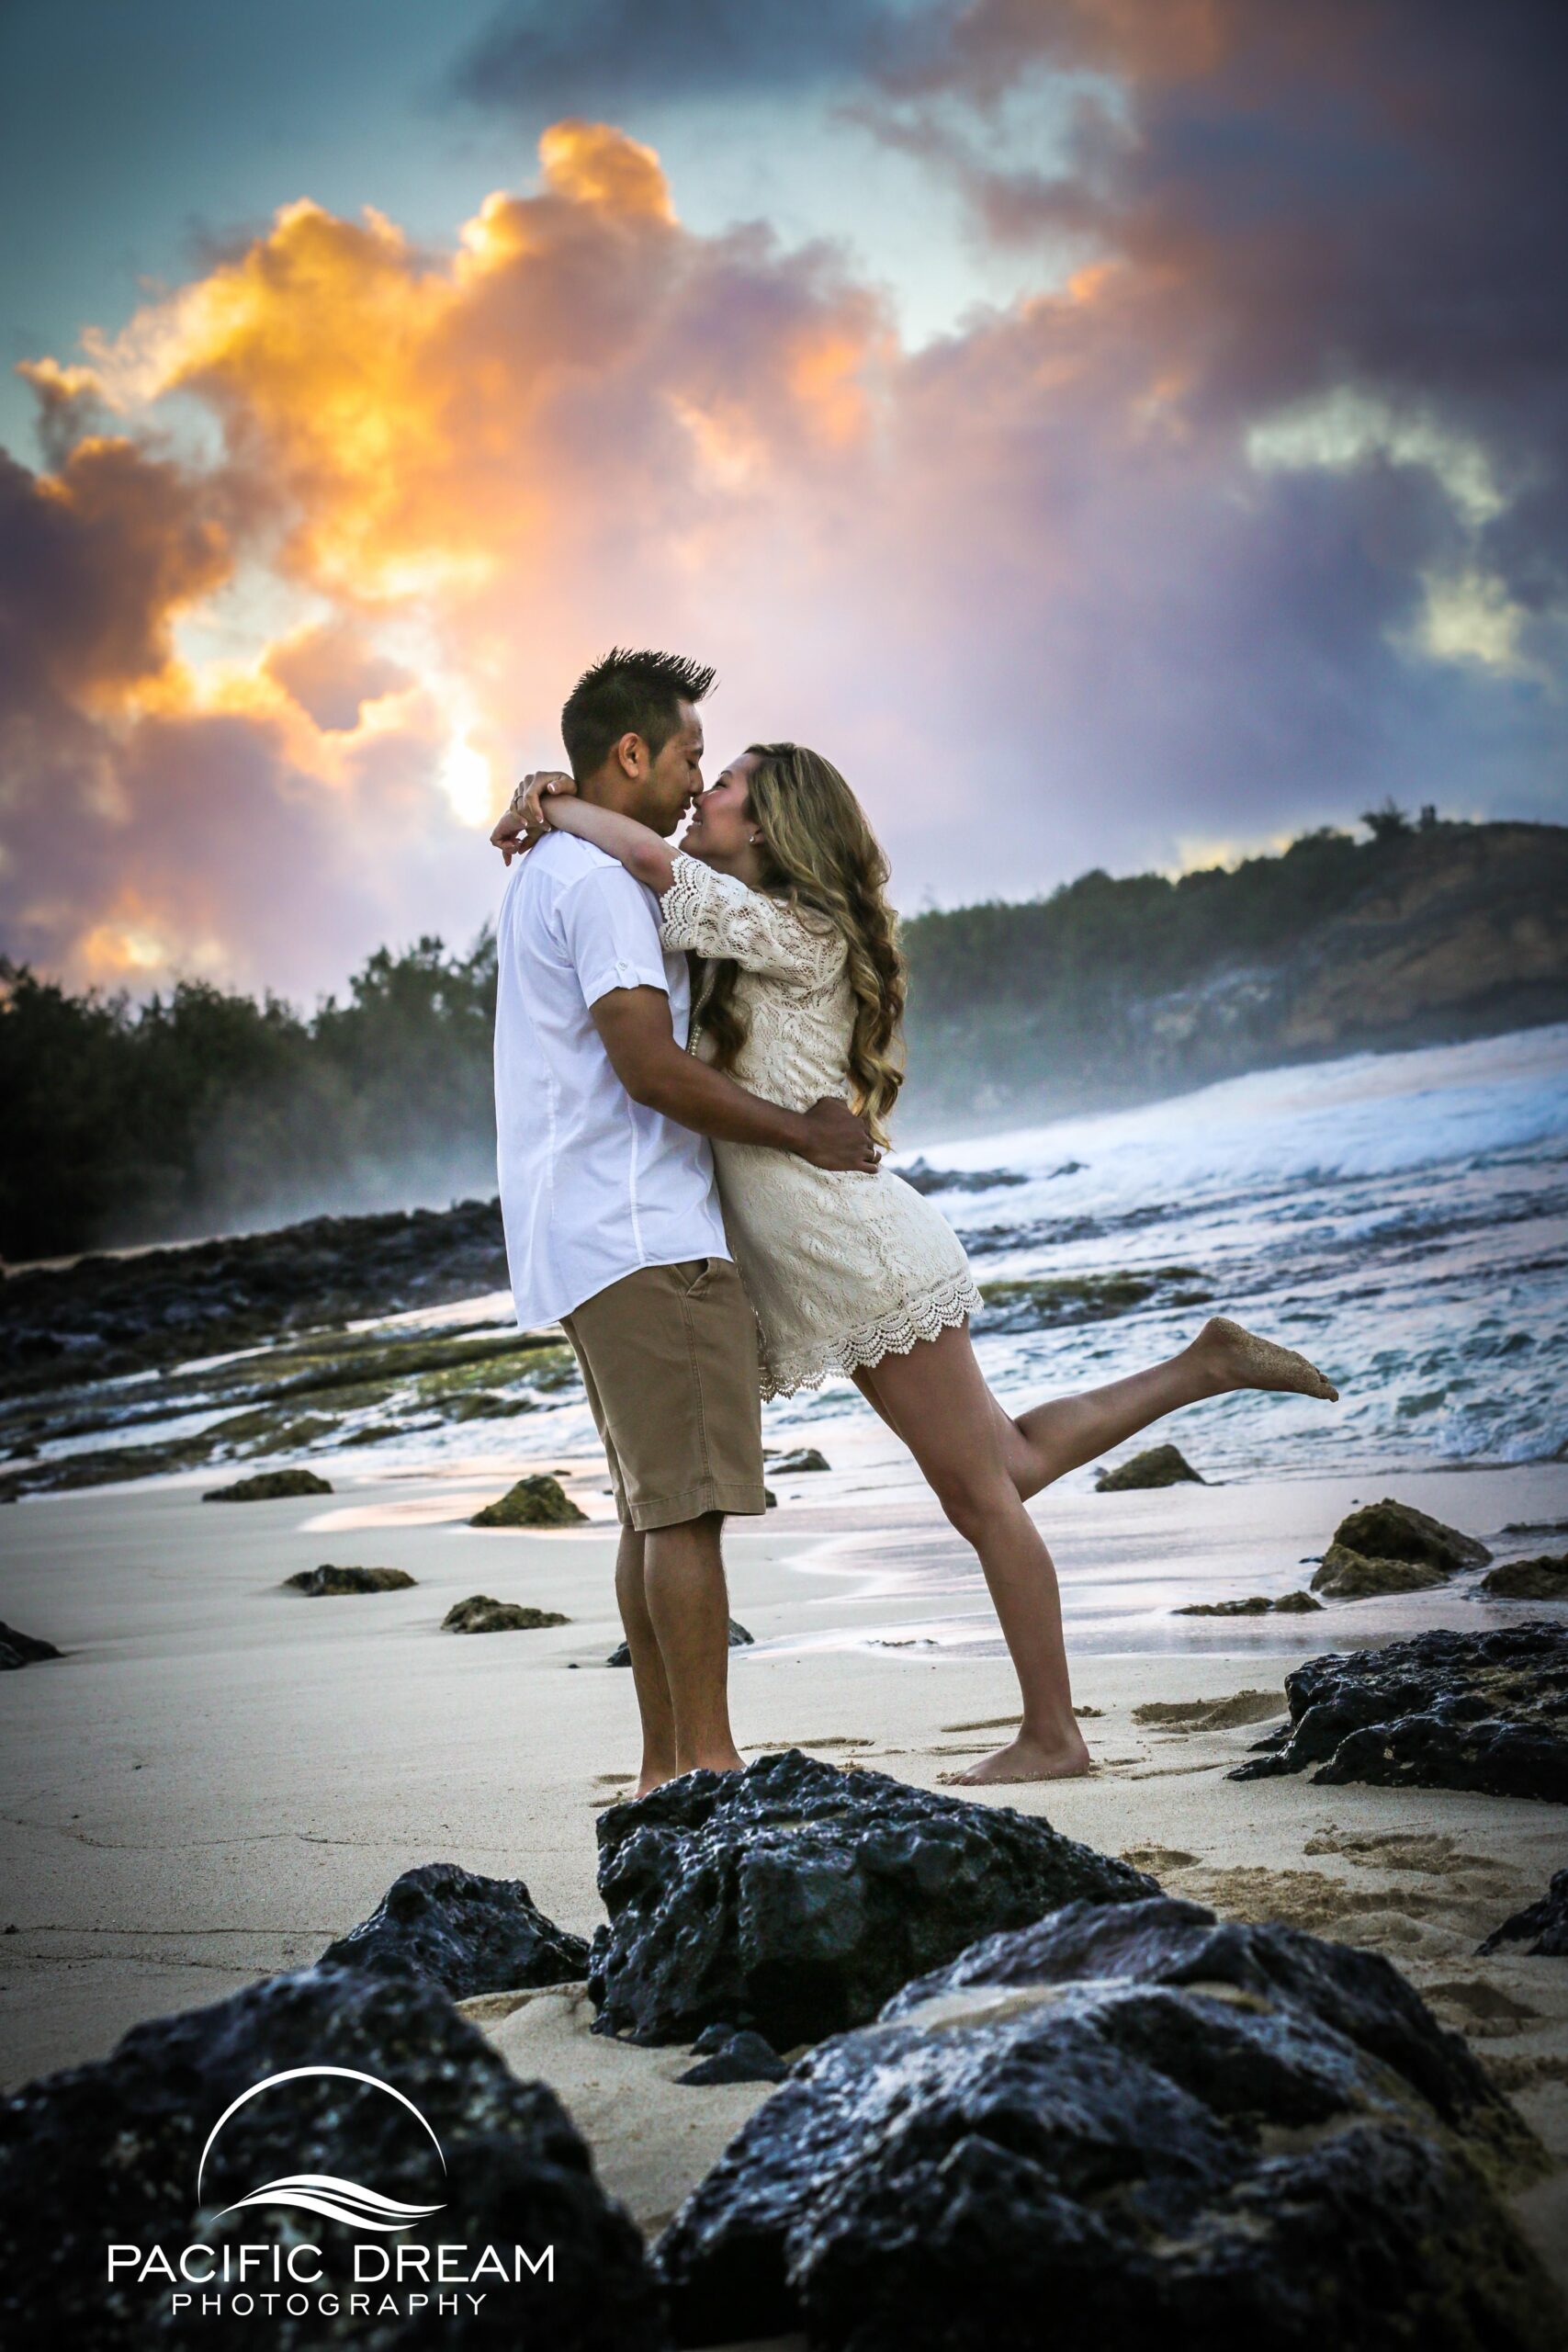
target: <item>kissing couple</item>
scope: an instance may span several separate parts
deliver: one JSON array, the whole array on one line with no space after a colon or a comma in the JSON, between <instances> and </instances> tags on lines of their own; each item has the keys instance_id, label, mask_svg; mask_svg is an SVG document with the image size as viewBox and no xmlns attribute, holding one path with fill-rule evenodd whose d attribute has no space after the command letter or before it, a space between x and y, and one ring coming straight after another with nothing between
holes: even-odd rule
<instances>
[{"instance_id":1,"label":"kissing couple","mask_svg":"<svg viewBox=\"0 0 1568 2352\"><path fill-rule=\"evenodd\" d=\"M1090 1762L1074 1712L1055 1571L1027 1498L1172 1410L1240 1388L1292 1390L1331 1400L1338 1393L1305 1358L1216 1317L1178 1354L1119 1381L1012 1412L988 1388L972 1348L968 1318L983 1304L957 1234L933 1204L880 1162L900 1083L905 981L883 852L850 785L826 758L792 741L751 744L704 788L702 705L713 671L668 653L614 650L584 673L565 703L560 727L571 773L528 775L491 837L512 867L499 917L495 1066L500 1193L516 1317L524 1328L558 1320L572 1345L608 1462L622 1530L615 1578L642 1724L638 1796L692 1768L742 1769L729 1723L723 1519L764 1511L761 1404L846 1374L913 1456L952 1526L977 1555L1021 1689L1018 1734L961 1777L977 1783L1081 1775Z\"/></svg>"}]
</instances>

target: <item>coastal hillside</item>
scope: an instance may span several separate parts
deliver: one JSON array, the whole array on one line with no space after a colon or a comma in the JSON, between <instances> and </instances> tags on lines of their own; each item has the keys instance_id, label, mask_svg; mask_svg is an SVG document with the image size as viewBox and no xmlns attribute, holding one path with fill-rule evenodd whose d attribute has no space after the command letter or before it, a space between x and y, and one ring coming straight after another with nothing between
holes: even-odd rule
<instances>
[{"instance_id":1,"label":"coastal hillside","mask_svg":"<svg viewBox=\"0 0 1568 2352\"><path fill-rule=\"evenodd\" d=\"M1300 838L1280 854L1168 878L1089 874L1046 899L927 914L909 925L909 1070L902 1124L922 1134L981 1131L1029 1115L1144 1100L1262 1067L1485 1035L1568 1016L1568 827L1518 823L1410 825L1383 810L1367 842L1330 830Z\"/></svg>"},{"instance_id":2,"label":"coastal hillside","mask_svg":"<svg viewBox=\"0 0 1568 2352\"><path fill-rule=\"evenodd\" d=\"M1279 1063L1471 1038L1568 1016L1568 826L1409 822L1390 808L1370 818L1371 839L1326 829L1232 869L1118 878L1095 871L1040 899L930 912L908 922L909 1080L898 1113L897 1141L907 1147L1069 1110L1118 1107ZM6 1103L8 1148L0 1166L0 1255L13 1263L114 1246L274 1228L302 1218L438 1206L495 1190L491 1059L495 978L493 940L487 934L462 955L428 937L398 955L383 949L312 1015L192 980L147 1003L67 989L0 956L0 1092Z\"/></svg>"}]
</instances>

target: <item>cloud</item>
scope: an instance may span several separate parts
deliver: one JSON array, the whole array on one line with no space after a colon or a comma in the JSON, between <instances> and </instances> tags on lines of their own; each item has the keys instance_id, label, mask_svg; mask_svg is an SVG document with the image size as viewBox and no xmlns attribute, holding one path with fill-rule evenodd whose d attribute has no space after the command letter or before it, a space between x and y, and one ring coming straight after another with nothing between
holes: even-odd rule
<instances>
[{"instance_id":1,"label":"cloud","mask_svg":"<svg viewBox=\"0 0 1568 2352\"><path fill-rule=\"evenodd\" d=\"M1484 28L1450 6L1283 11L1263 6L975 0L877 65L879 121L964 189L979 232L1041 243L1040 288L914 351L843 250L785 246L763 226L694 233L653 151L615 126L569 117L545 131L535 193L492 192L443 248L421 243L372 208L350 221L305 198L78 355L28 365L49 432L46 471L0 469L0 678L21 688L6 718L0 912L6 944L55 969L157 978L185 962L298 989L333 981L381 936L472 935L501 882L474 827L525 764L557 757L559 700L585 662L613 641L662 643L717 663L714 749L786 733L821 745L860 788L892 852L899 900L1029 894L1090 865L1174 864L1184 842L1266 840L1395 797L1518 814L1551 808L1565 730L1565 327L1553 300L1552 34L1532 74L1508 0ZM1036 82L1059 106L1066 74L1074 130L1054 178L1017 153ZM176 458L160 423L174 401L207 412L218 453Z\"/></svg>"}]
</instances>

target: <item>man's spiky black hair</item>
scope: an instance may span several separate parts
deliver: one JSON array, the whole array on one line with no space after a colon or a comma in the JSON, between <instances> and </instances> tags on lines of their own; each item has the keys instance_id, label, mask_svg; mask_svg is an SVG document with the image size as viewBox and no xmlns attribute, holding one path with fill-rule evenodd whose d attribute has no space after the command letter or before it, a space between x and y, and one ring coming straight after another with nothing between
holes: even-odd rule
<instances>
[{"instance_id":1,"label":"man's spiky black hair","mask_svg":"<svg viewBox=\"0 0 1568 2352\"><path fill-rule=\"evenodd\" d=\"M573 775L581 782L597 772L615 743L629 731L640 735L655 758L680 725L679 705L699 703L714 686L715 670L686 658L659 651L615 648L583 673L562 708L561 733Z\"/></svg>"}]
</instances>

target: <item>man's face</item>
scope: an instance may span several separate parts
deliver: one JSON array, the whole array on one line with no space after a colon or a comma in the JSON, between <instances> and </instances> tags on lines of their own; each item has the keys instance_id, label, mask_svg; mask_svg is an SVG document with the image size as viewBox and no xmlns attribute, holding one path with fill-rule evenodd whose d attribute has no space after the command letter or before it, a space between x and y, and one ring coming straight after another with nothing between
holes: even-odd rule
<instances>
[{"instance_id":1,"label":"man's face","mask_svg":"<svg viewBox=\"0 0 1568 2352\"><path fill-rule=\"evenodd\" d=\"M671 836L703 787L701 766L705 747L702 721L695 707L683 701L679 706L679 724L646 772L636 814L662 836Z\"/></svg>"}]
</instances>

